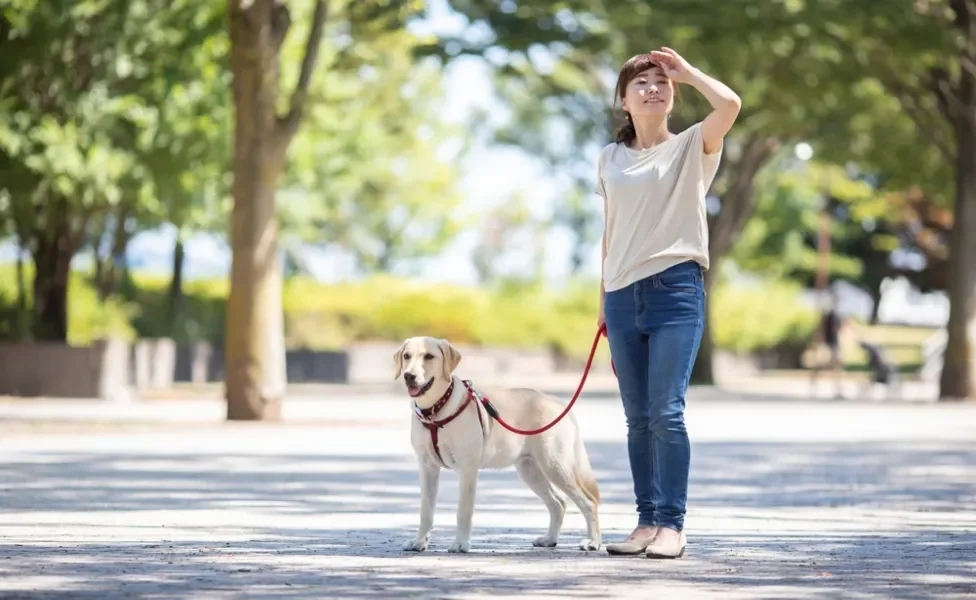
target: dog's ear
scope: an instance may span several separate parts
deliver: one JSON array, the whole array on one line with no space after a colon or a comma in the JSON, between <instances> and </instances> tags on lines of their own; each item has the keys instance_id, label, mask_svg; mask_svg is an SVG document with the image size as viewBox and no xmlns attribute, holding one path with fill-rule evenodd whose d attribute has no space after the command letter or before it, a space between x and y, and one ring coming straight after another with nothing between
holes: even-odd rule
<instances>
[{"instance_id":1,"label":"dog's ear","mask_svg":"<svg viewBox=\"0 0 976 600\"><path fill-rule=\"evenodd\" d=\"M445 380L450 380L451 377L461 360L461 353L449 342L445 339L441 339L439 345L443 355L443 367Z\"/></svg>"},{"instance_id":2,"label":"dog's ear","mask_svg":"<svg viewBox=\"0 0 976 600\"><path fill-rule=\"evenodd\" d=\"M401 375L403 371L403 356L406 344L405 341L400 347L394 354L394 365L395 373L394 380L397 380Z\"/></svg>"}]
</instances>

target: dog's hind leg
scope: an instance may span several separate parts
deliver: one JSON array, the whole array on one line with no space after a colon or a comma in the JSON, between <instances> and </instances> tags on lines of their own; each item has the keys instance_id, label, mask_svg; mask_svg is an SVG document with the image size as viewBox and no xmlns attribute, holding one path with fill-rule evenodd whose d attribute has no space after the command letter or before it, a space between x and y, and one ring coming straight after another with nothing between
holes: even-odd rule
<instances>
[{"instance_id":1,"label":"dog's hind leg","mask_svg":"<svg viewBox=\"0 0 976 600\"><path fill-rule=\"evenodd\" d=\"M550 522L547 534L533 541L533 546L544 547L553 547L557 545L559 535L565 513L565 501L557 494L555 489L536 461L530 457L526 457L517 462L516 469L519 478L543 501L549 512Z\"/></svg>"},{"instance_id":2,"label":"dog's hind leg","mask_svg":"<svg viewBox=\"0 0 976 600\"><path fill-rule=\"evenodd\" d=\"M554 485L568 496L580 510L587 524L587 538L580 541L579 549L591 551L599 550L602 544L598 510L599 501L594 482L585 474L581 475L574 465L545 464L541 466L546 475Z\"/></svg>"}]
</instances>

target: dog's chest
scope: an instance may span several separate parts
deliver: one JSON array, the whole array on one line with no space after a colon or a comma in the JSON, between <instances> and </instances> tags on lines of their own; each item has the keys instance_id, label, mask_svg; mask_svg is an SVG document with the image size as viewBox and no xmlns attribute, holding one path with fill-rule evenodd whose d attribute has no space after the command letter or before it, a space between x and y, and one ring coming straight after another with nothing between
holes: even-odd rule
<instances>
[{"instance_id":1,"label":"dog's chest","mask_svg":"<svg viewBox=\"0 0 976 600\"><path fill-rule=\"evenodd\" d=\"M451 423L444 427L436 428L436 432L432 433L429 428L418 423L413 432L413 444L417 452L425 457L430 463L451 469L478 464L483 448L482 432L476 420L472 427L463 419L459 418L456 422Z\"/></svg>"},{"instance_id":2,"label":"dog's chest","mask_svg":"<svg viewBox=\"0 0 976 600\"><path fill-rule=\"evenodd\" d=\"M480 451L481 439L466 435L462 428L455 428L447 427L440 430L437 436L436 443L432 436L428 435L427 452L430 458L436 463L441 463L448 468L454 468L460 465L468 464L476 459L476 454Z\"/></svg>"}]
</instances>

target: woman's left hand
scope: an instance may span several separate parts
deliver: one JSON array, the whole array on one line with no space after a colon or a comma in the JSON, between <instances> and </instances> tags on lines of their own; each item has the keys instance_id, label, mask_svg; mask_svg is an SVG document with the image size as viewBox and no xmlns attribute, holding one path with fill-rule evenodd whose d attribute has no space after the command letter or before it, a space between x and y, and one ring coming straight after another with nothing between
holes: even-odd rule
<instances>
[{"instance_id":1,"label":"woman's left hand","mask_svg":"<svg viewBox=\"0 0 976 600\"><path fill-rule=\"evenodd\" d=\"M669 79L679 83L686 83L691 79L693 68L689 62L672 49L667 47L662 47L661 51L651 51L650 56L661 68Z\"/></svg>"}]
</instances>

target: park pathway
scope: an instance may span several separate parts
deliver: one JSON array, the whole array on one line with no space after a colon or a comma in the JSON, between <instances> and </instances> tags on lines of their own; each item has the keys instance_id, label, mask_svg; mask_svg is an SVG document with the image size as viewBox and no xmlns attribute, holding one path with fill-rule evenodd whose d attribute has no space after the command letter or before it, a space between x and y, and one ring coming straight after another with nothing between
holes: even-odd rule
<instances>
[{"instance_id":1,"label":"park pathway","mask_svg":"<svg viewBox=\"0 0 976 600\"><path fill-rule=\"evenodd\" d=\"M97 425L76 417L57 424L55 405L38 403L38 420L32 425L24 405L0 407L0 598L519 598L960 598L976 596L976 406L742 399L689 401L688 423L693 439L693 464L687 530L690 543L687 556L678 562L614 557L574 549L585 528L575 507L568 512L561 545L548 551L529 545L548 523L544 508L510 470L483 473L478 494L472 553L449 556L458 484L452 473L443 477L432 545L426 554L404 554L399 548L417 524L418 481L407 437L409 401L398 397L361 395L323 400L303 397L289 403L284 424L221 424L219 404L206 400L154 404L161 413L184 410L185 419L136 423L111 417L111 406L98 408L106 418ZM577 408L604 497L601 515L606 540L626 535L634 523L621 411L613 399L586 399Z\"/></svg>"}]
</instances>

